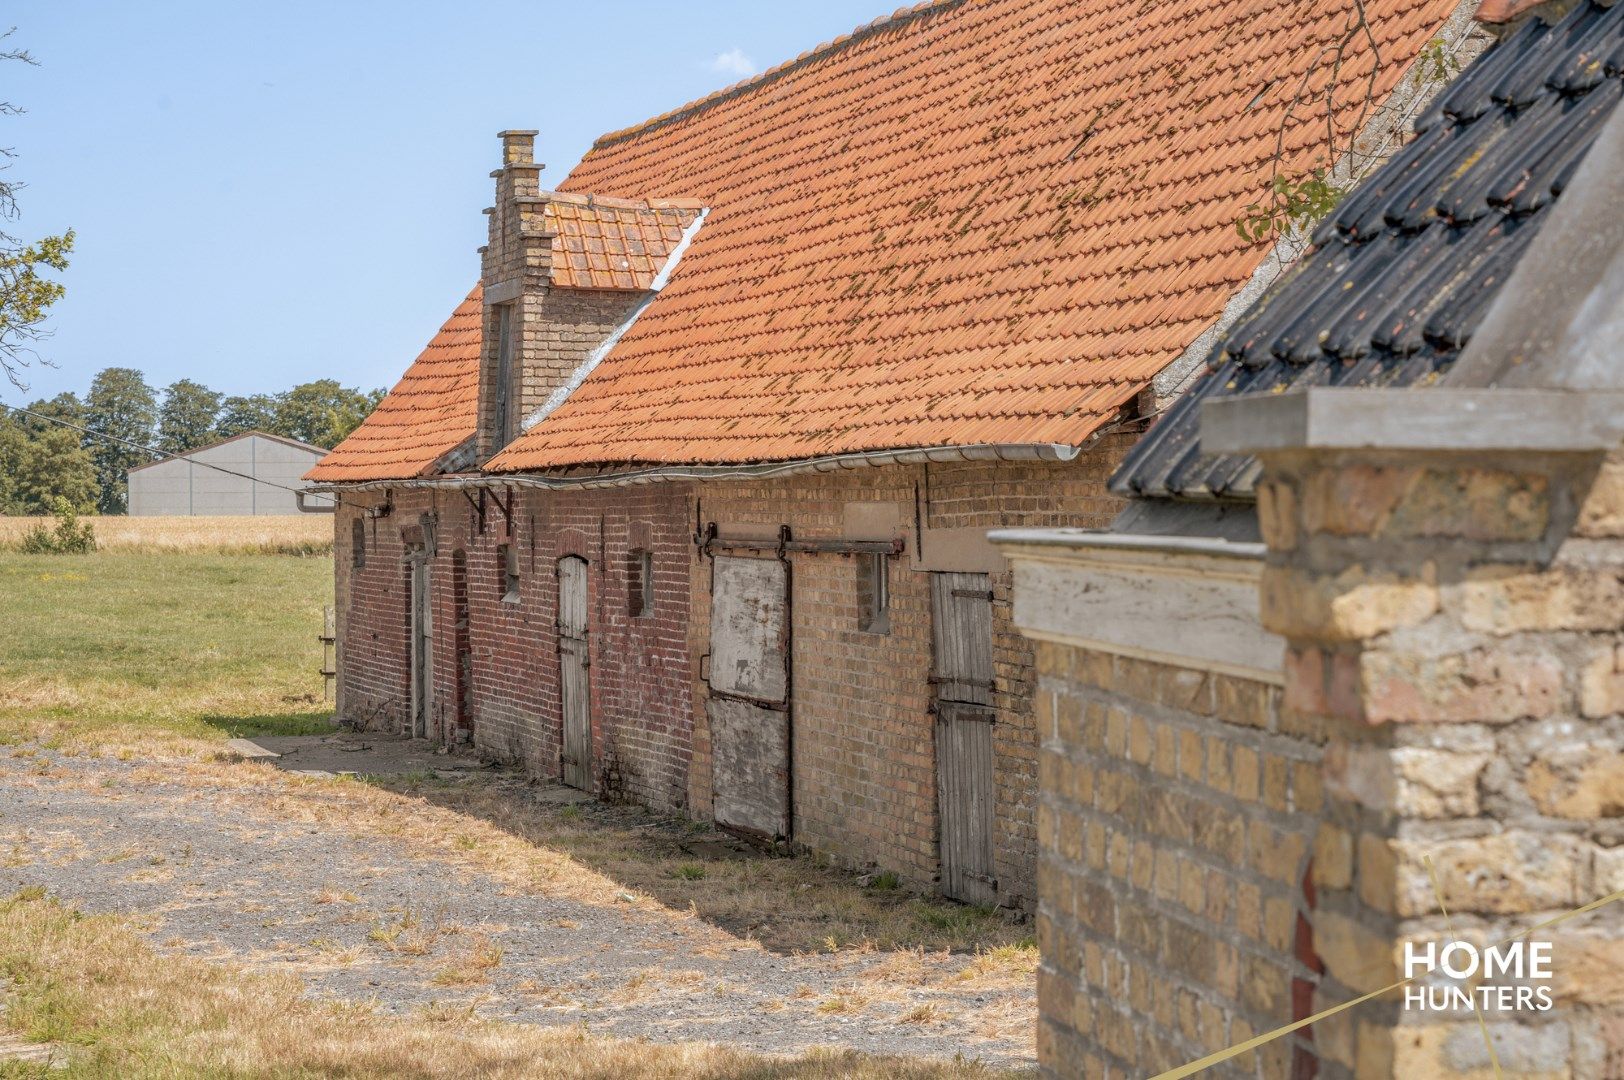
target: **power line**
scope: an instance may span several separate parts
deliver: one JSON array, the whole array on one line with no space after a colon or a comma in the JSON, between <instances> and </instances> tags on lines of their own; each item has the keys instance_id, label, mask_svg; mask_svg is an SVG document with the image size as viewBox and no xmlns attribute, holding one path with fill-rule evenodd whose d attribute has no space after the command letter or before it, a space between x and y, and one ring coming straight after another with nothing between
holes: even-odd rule
<instances>
[{"instance_id":1,"label":"power line","mask_svg":"<svg viewBox=\"0 0 1624 1080\"><path fill-rule=\"evenodd\" d=\"M100 432L25 408L0 402L0 406L14 412L59 425L89 436L102 439L160 457L187 461L190 465L203 467L235 477L298 494L307 494L306 489L291 487L232 470L184 455L170 452Z\"/></svg>"}]
</instances>

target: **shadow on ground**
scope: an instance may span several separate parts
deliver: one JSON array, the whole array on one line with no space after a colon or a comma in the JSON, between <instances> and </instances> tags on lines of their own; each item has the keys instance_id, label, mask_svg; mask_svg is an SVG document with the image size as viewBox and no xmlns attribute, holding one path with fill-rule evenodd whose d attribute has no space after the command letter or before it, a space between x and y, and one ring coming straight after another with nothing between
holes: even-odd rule
<instances>
[{"instance_id":1,"label":"shadow on ground","mask_svg":"<svg viewBox=\"0 0 1624 1080\"><path fill-rule=\"evenodd\" d=\"M482 821L526 845L564 855L634 894L644 895L673 910L692 913L721 930L784 954L862 947L971 953L1006 946L1031 947L1031 924L994 909L972 907L910 891L892 873L847 871L814 858L771 856L705 823L657 815L636 806L607 804L560 784L531 782L516 770L483 765L467 755L438 753L429 743L390 735L346 732L321 736L260 736L232 748L253 758L252 746L279 755L268 763L304 774L355 776L385 790Z\"/></svg>"},{"instance_id":2,"label":"shadow on ground","mask_svg":"<svg viewBox=\"0 0 1624 1080\"><path fill-rule=\"evenodd\" d=\"M331 734L336 730L331 707L301 711L269 713L243 716L206 715L200 718L204 724L233 738L255 738L261 736L302 736Z\"/></svg>"}]
</instances>

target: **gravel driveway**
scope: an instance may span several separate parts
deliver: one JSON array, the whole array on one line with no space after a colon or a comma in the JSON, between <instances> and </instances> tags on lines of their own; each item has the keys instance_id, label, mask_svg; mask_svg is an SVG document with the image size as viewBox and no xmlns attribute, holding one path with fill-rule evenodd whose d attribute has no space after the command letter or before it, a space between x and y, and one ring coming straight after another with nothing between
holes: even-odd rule
<instances>
[{"instance_id":1,"label":"gravel driveway","mask_svg":"<svg viewBox=\"0 0 1624 1080\"><path fill-rule=\"evenodd\" d=\"M162 947L297 972L314 995L373 1002L380 1011L472 1009L492 1018L546 1025L585 1024L598 1033L655 1039L716 1041L765 1052L793 1052L820 1045L925 1056L963 1056L1006 1067L1032 1064L1032 1040L1017 1003L937 979L909 984L910 953L779 955L680 912L591 903L520 889L388 839L296 822L242 797L243 785L167 775L148 764L15 748L0 749L0 895L35 884L88 911L129 915ZM269 792L285 797L290 781L260 766L242 766ZM990 1028L981 1020L996 1014L1006 1021Z\"/></svg>"}]
</instances>

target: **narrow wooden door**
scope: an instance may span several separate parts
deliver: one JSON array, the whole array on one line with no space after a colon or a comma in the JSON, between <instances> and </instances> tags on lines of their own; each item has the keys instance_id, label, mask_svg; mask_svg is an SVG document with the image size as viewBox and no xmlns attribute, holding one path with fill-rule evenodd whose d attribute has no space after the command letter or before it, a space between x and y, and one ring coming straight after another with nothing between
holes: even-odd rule
<instances>
[{"instance_id":1,"label":"narrow wooden door","mask_svg":"<svg viewBox=\"0 0 1624 1080\"><path fill-rule=\"evenodd\" d=\"M471 739L473 724L472 652L470 634L470 617L468 597L466 553L459 549L452 553L452 579L455 652L455 715L442 734L445 745L452 746L462 739Z\"/></svg>"},{"instance_id":2,"label":"narrow wooden door","mask_svg":"<svg viewBox=\"0 0 1624 1080\"><path fill-rule=\"evenodd\" d=\"M430 566L426 555L416 554L410 557L409 624L410 647L409 662L409 713L407 734L414 738L429 738L432 689L432 605L430 599Z\"/></svg>"},{"instance_id":3,"label":"narrow wooden door","mask_svg":"<svg viewBox=\"0 0 1624 1080\"><path fill-rule=\"evenodd\" d=\"M934 695L942 886L945 895L971 903L990 904L998 901L994 857L994 815L995 797L992 732L995 723L990 579L985 574L935 573L931 574L934 664L931 679Z\"/></svg>"},{"instance_id":4,"label":"narrow wooden door","mask_svg":"<svg viewBox=\"0 0 1624 1080\"><path fill-rule=\"evenodd\" d=\"M789 838L791 831L788 563L777 559L715 556L712 567L711 654L707 711L710 726L715 821L726 828L770 842Z\"/></svg>"},{"instance_id":5,"label":"narrow wooden door","mask_svg":"<svg viewBox=\"0 0 1624 1080\"><path fill-rule=\"evenodd\" d=\"M567 556L557 563L558 599L558 638L562 724L562 780L568 785L584 790L591 788L592 764L587 581L587 562L579 557Z\"/></svg>"}]
</instances>

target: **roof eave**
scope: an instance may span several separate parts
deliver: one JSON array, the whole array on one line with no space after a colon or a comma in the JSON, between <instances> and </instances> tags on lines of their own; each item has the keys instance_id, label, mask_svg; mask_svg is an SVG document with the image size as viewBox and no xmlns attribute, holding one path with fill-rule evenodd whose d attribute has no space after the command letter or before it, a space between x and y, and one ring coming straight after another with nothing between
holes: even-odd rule
<instances>
[{"instance_id":1,"label":"roof eave","mask_svg":"<svg viewBox=\"0 0 1624 1080\"><path fill-rule=\"evenodd\" d=\"M556 490L619 487L668 482L700 482L765 478L895 465L973 461L1038 462L1066 463L1077 458L1081 447L1051 443L988 443L870 451L780 461L730 465L665 465L580 476L561 476L535 472L484 473L418 477L404 480L336 482L320 486L313 490L361 490L384 487L425 487L464 488L518 486Z\"/></svg>"}]
</instances>

